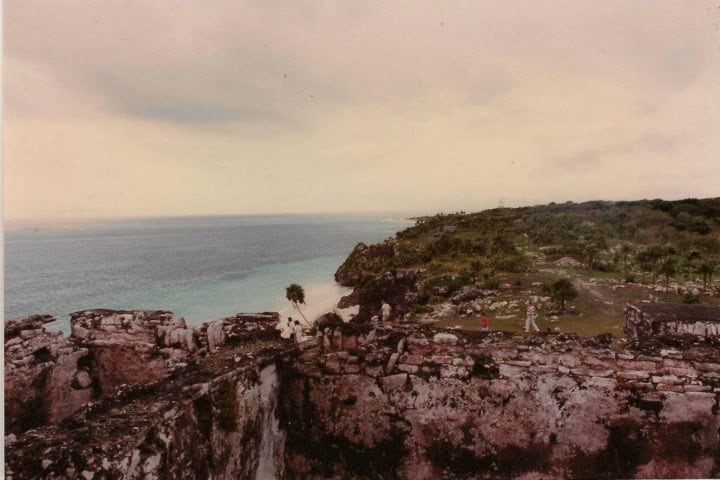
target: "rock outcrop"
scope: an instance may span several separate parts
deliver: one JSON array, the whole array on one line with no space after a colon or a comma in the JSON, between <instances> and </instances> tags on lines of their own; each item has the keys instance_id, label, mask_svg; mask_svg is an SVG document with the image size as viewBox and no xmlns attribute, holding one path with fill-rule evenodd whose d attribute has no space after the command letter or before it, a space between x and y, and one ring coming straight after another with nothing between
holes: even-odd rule
<instances>
[{"instance_id":1,"label":"rock outcrop","mask_svg":"<svg viewBox=\"0 0 720 480\"><path fill-rule=\"evenodd\" d=\"M158 479L213 478L614 478L718 477L720 468L720 351L711 343L700 341L670 346L659 340L631 345L605 336L587 339L569 335L550 335L520 338L501 332L465 332L402 324L373 330L368 324L346 323L331 314L323 318L315 336L296 346L279 338L274 328L278 317L273 314L240 315L204 325L194 332L195 350L168 366L166 376L143 385L125 385L89 403L65 419L6 437L6 471L11 479L139 478ZM136 335L145 343L148 324L173 328L156 335L156 350L184 345L173 332L187 327L163 314L143 316L164 321L144 323ZM129 329L103 330L102 318L85 313L88 347L115 334L128 334ZM66 343L44 347L58 357L45 362L54 368ZM25 327L11 329L15 338L38 325L28 321ZM94 386L98 378L82 360L74 368L88 371ZM69 342L55 335L52 342Z\"/></svg>"},{"instance_id":2,"label":"rock outcrop","mask_svg":"<svg viewBox=\"0 0 720 480\"><path fill-rule=\"evenodd\" d=\"M5 324L5 433L18 433L47 423L61 420L75 411L94 397L89 368L88 349L78 345L64 337L61 332L50 332L45 329L44 325L55 320L52 316L36 315L30 317L8 320Z\"/></svg>"},{"instance_id":3,"label":"rock outcrop","mask_svg":"<svg viewBox=\"0 0 720 480\"><path fill-rule=\"evenodd\" d=\"M359 285L364 278L370 274L378 273L385 265L388 259L391 259L395 254L396 240L388 240L386 242L369 246L362 242L357 244L349 256L337 270L335 274L335 278L336 282L343 286L350 287L355 287Z\"/></svg>"},{"instance_id":4,"label":"rock outcrop","mask_svg":"<svg viewBox=\"0 0 720 480\"><path fill-rule=\"evenodd\" d=\"M521 341L500 334L481 335L413 329L353 333L340 328L321 330L316 341L317 346L283 362L283 416L287 433L288 478L328 477L349 478L617 478L715 477L720 473L720 353L713 346L698 346L682 351L669 348L620 348L609 345L606 338L590 340L564 335Z\"/></svg>"},{"instance_id":5,"label":"rock outcrop","mask_svg":"<svg viewBox=\"0 0 720 480\"><path fill-rule=\"evenodd\" d=\"M141 310L128 311L96 309L71 314L71 338L65 338L60 332L52 333L45 330L43 325L54 320L52 316L33 316L8 321L5 326L6 372L5 393L6 431L16 433L47 423L59 422L87 403L111 395L121 386L150 384L165 378L175 369L185 367L189 359L195 356L202 356L227 344L243 343L249 340L267 340L275 337L274 326L280 317L277 313L241 314L197 327L188 326L183 318L174 318L172 312Z\"/></svg>"},{"instance_id":6,"label":"rock outcrop","mask_svg":"<svg viewBox=\"0 0 720 480\"><path fill-rule=\"evenodd\" d=\"M152 385L130 387L109 398L87 407L62 423L27 432L6 447L6 479L96 479L123 478L164 479L213 478L224 479L245 478L252 479L283 478L284 437L278 426L276 407L278 383L272 354L254 351L256 358L243 357L236 362L232 356L221 362L199 362L185 368L182 375L175 374Z\"/></svg>"},{"instance_id":7,"label":"rock outcrop","mask_svg":"<svg viewBox=\"0 0 720 480\"><path fill-rule=\"evenodd\" d=\"M354 287L353 292L341 299L338 304L339 309L359 306L359 311L352 321L360 323L367 323L375 315L380 315L380 309L382 302L387 302L391 306L392 318L401 318L408 312L410 307L417 299L417 283L423 271L415 268L392 268L392 261L396 254L397 240L388 240L382 243L368 246L363 243L358 244L346 260L338 269L335 275L335 280L343 286Z\"/></svg>"},{"instance_id":8,"label":"rock outcrop","mask_svg":"<svg viewBox=\"0 0 720 480\"><path fill-rule=\"evenodd\" d=\"M128 382L103 395L101 387L94 400L60 422L50 421L44 426L6 437L6 478L20 479L135 478L155 479L176 478L274 478L283 476L284 434L279 430L276 409L279 386L274 359L289 344L277 336L274 328L279 316L275 313L241 314L204 325L198 329L189 329L169 312L91 310L73 315L73 334L83 327L80 335L87 348L78 351L94 358L88 364L95 385L109 376L115 378L131 364L149 359L145 356L153 353L167 362L162 378L153 379L140 375L140 382ZM106 359L124 348L125 354L110 373L111 364L97 364L98 349L112 348ZM23 319L8 324L11 333L16 336L38 325ZM61 335L46 334L65 348L80 340L76 337L65 339ZM60 369L64 356L46 362L52 376ZM161 349L182 350L182 363L176 357L181 353L161 353ZM192 331L194 344L189 343L187 333L173 333L182 330ZM104 377L98 375L97 368L108 369ZM15 387L6 385L6 396Z\"/></svg>"}]
</instances>

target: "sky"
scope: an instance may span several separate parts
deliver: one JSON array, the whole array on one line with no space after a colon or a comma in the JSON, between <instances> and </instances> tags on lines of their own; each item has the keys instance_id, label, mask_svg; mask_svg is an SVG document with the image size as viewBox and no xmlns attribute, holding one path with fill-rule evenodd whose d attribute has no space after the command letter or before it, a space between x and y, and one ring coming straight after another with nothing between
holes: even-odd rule
<instances>
[{"instance_id":1,"label":"sky","mask_svg":"<svg viewBox=\"0 0 720 480\"><path fill-rule=\"evenodd\" d=\"M189 215L369 211L416 211L430 213L567 201L720 196L720 1L391 1L154 1L4 0L3 73L3 206L6 219L69 219Z\"/></svg>"}]
</instances>

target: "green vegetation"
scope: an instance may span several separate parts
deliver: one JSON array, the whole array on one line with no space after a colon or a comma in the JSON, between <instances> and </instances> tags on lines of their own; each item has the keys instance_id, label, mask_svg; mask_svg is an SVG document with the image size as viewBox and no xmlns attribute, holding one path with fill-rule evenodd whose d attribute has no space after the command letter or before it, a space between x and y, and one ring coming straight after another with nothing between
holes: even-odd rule
<instances>
[{"instance_id":1,"label":"green vegetation","mask_svg":"<svg viewBox=\"0 0 720 480\"><path fill-rule=\"evenodd\" d=\"M417 218L414 226L397 234L397 242L390 247L397 253L374 256L366 265L361 285L370 285L385 272L412 268L422 272L417 283L417 295L407 310L409 318L418 319L438 304L464 294L470 286L493 294L491 302L516 302L515 306L500 306L489 313L492 330L521 331L524 315L517 303L546 296L538 323L542 328L591 335L606 333L621 334L623 308L628 301L655 300L677 303L720 303L717 280L712 279L720 265L720 198L670 201L648 200L625 202L596 201L580 203L571 202L519 208L500 208L469 214L464 212ZM464 305L456 317L444 317L437 326L479 329L477 314ZM686 282L694 282L690 288L677 292L669 288L673 282L685 287ZM559 317L550 317L553 302L559 309ZM454 304L468 305L455 298ZM694 290L702 284L705 292Z\"/></svg>"},{"instance_id":2,"label":"green vegetation","mask_svg":"<svg viewBox=\"0 0 720 480\"><path fill-rule=\"evenodd\" d=\"M657 276L662 276L667 283L681 275L687 278L702 278L707 285L720 262L720 199L688 199L676 201L648 200L629 202L610 202L596 201L581 203L570 202L512 209L502 208L473 213L440 214L416 219L416 225L397 234L399 255L394 256L390 265L380 262L376 268L423 267L436 276L453 274L491 282L503 273L520 273L536 271L538 260L553 261L563 257L569 257L591 271L613 274L613 278L627 278L631 280L641 274L649 275L654 283Z\"/></svg>"},{"instance_id":3,"label":"green vegetation","mask_svg":"<svg viewBox=\"0 0 720 480\"><path fill-rule=\"evenodd\" d=\"M622 335L623 321L622 317L613 317L598 315L584 317L570 316L561 316L556 319L544 314L539 316L536 322L541 331L553 330L587 336L594 336L606 333L610 333L616 336ZM490 315L490 331L508 331L522 336L524 330L524 316L518 316L509 319L505 318L499 319ZM468 317L452 317L440 320L433 325L443 328L454 328L458 327L464 330L480 331L479 319Z\"/></svg>"},{"instance_id":4,"label":"green vegetation","mask_svg":"<svg viewBox=\"0 0 720 480\"><path fill-rule=\"evenodd\" d=\"M565 312L566 301L574 299L579 295L573 284L569 279L564 277L558 279L545 287L546 292L548 293L553 301L560 303L561 312Z\"/></svg>"}]
</instances>

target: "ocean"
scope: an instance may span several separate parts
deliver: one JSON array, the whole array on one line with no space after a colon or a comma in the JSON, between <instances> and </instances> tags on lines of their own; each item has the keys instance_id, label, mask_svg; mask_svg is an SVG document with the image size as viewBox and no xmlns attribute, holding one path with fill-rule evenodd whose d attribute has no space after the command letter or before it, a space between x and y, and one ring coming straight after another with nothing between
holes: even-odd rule
<instances>
[{"instance_id":1,"label":"ocean","mask_svg":"<svg viewBox=\"0 0 720 480\"><path fill-rule=\"evenodd\" d=\"M5 317L12 318L33 314L52 314L59 320L47 327L69 332L69 313L92 308L170 310L193 325L242 312L274 311L291 312L291 307L285 297L285 287L292 283L300 283L306 290L305 314L309 317L330 309L341 295L350 291L335 284L333 277L335 271L358 242L376 243L412 224L401 215L280 215L195 217L140 219L50 227L7 229L5 235Z\"/></svg>"}]
</instances>

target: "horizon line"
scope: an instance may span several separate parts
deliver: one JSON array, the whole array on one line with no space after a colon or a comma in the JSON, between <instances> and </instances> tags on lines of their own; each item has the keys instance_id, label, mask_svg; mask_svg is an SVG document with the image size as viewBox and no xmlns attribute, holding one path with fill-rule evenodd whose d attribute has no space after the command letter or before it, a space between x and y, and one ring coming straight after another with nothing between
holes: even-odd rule
<instances>
[{"instance_id":1,"label":"horizon line","mask_svg":"<svg viewBox=\"0 0 720 480\"><path fill-rule=\"evenodd\" d=\"M390 215L414 215L421 214L421 210L352 210L348 211L320 212L295 212L239 213L193 214L161 215L115 216L75 217L27 217L3 218L2 226L3 230L29 228L43 226L50 226L57 227L65 225L70 226L95 223L147 220L161 220L207 218L254 217L309 216L335 216ZM403 219L408 220L410 216Z\"/></svg>"},{"instance_id":2,"label":"horizon line","mask_svg":"<svg viewBox=\"0 0 720 480\"><path fill-rule=\"evenodd\" d=\"M220 213L168 214L156 214L132 216L59 217L19 217L11 218L3 217L2 230L24 228L30 228L34 226L51 226L74 225L90 223L139 220L168 219L214 218L229 217L260 217L313 215L318 216L349 215L409 215L404 219L408 220L413 218L461 212L473 213L500 208L521 208L534 207L553 204L597 202L630 202L655 200L674 201L693 199L716 199L720 196L711 196L702 198L694 197L679 196L675 198L664 198L660 197L650 198L620 199L592 199L536 202L528 202L521 205L491 206L480 207L472 209L463 208L438 210L434 212L418 209L376 210L319 211L293 212Z\"/></svg>"}]
</instances>

